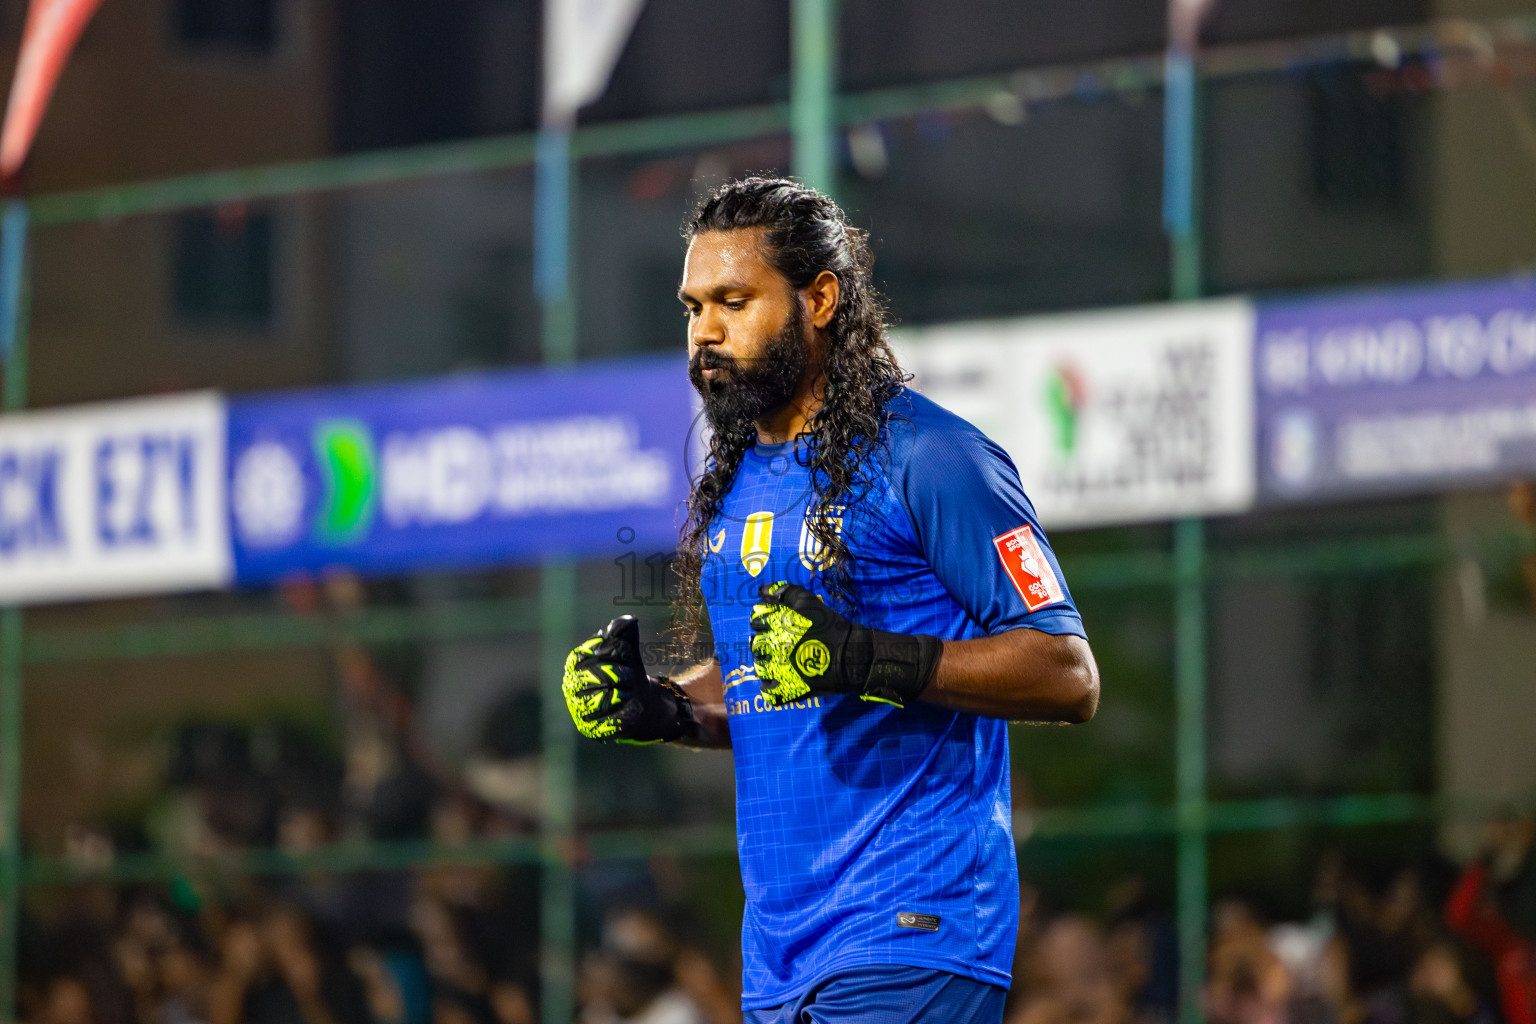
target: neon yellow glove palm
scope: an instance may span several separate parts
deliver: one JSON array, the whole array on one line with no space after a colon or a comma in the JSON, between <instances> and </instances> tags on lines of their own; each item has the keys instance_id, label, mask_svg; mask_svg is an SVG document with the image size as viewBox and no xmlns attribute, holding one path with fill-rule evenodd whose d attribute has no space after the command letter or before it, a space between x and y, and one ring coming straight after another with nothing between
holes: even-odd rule
<instances>
[{"instance_id":1,"label":"neon yellow glove palm","mask_svg":"<svg viewBox=\"0 0 1536 1024\"><path fill-rule=\"evenodd\" d=\"M595 740L635 744L648 744L684 738L697 732L690 701L668 678L648 676L640 655L638 623L632 615L615 619L568 655L561 688L578 732Z\"/></svg>"}]
</instances>

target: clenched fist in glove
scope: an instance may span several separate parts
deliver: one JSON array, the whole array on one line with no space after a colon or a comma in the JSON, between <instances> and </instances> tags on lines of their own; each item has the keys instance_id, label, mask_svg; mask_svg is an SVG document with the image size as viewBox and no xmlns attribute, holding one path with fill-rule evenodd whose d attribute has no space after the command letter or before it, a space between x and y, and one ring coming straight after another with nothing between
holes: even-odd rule
<instances>
[{"instance_id":1,"label":"clenched fist in glove","mask_svg":"<svg viewBox=\"0 0 1536 1024\"><path fill-rule=\"evenodd\" d=\"M807 588L783 581L761 587L750 623L755 635L750 643L763 695L777 706L818 694L841 693L857 694L861 699L901 705L916 699L932 677L942 651L942 640L932 636L899 634L856 625L826 605Z\"/></svg>"},{"instance_id":2,"label":"clenched fist in glove","mask_svg":"<svg viewBox=\"0 0 1536 1024\"><path fill-rule=\"evenodd\" d=\"M649 676L641 659L637 619L627 615L615 619L588 640L577 646L566 659L562 690L577 729L586 737L609 742L648 744L690 737L698 733L689 699L667 678Z\"/></svg>"}]
</instances>

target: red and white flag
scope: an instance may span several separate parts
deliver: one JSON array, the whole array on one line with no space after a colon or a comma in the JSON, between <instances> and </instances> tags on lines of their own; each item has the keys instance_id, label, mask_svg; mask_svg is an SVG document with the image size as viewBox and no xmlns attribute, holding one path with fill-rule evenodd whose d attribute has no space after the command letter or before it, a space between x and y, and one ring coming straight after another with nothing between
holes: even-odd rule
<instances>
[{"instance_id":1,"label":"red and white flag","mask_svg":"<svg viewBox=\"0 0 1536 1024\"><path fill-rule=\"evenodd\" d=\"M0 178L11 179L24 164L50 98L63 67L90 18L101 4L101 0L31 0L3 127L0 131Z\"/></svg>"}]
</instances>

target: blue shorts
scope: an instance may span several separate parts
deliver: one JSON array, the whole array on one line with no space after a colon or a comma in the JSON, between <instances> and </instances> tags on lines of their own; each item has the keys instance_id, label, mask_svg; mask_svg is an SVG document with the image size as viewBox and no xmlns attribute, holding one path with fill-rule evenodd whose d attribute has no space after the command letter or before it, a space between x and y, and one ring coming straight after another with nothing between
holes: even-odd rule
<instances>
[{"instance_id":1,"label":"blue shorts","mask_svg":"<svg viewBox=\"0 0 1536 1024\"><path fill-rule=\"evenodd\" d=\"M744 1024L1001 1024L1007 989L941 970L894 965L870 965L846 969L821 980L800 998L773 1008L744 1011Z\"/></svg>"}]
</instances>

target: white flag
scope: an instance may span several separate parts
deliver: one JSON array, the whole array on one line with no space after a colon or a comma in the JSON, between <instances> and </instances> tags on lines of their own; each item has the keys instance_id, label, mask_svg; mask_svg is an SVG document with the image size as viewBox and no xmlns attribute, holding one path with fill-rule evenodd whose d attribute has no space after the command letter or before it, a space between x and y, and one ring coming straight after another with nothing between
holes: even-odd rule
<instances>
[{"instance_id":1,"label":"white flag","mask_svg":"<svg viewBox=\"0 0 1536 1024\"><path fill-rule=\"evenodd\" d=\"M645 0L545 0L545 53L543 119L547 126L568 126L574 121L577 109L601 97Z\"/></svg>"},{"instance_id":2,"label":"white flag","mask_svg":"<svg viewBox=\"0 0 1536 1024\"><path fill-rule=\"evenodd\" d=\"M1193 53L1198 47L1200 29L1217 5L1217 0L1169 0L1169 26L1170 46L1185 53Z\"/></svg>"}]
</instances>

